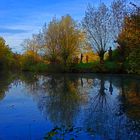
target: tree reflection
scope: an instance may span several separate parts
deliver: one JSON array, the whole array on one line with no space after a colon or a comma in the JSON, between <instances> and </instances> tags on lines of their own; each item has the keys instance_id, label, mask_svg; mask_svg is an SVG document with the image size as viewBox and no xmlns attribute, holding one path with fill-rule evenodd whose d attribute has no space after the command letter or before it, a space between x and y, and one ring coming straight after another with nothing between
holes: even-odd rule
<instances>
[{"instance_id":1,"label":"tree reflection","mask_svg":"<svg viewBox=\"0 0 140 140\"><path fill-rule=\"evenodd\" d=\"M20 79L22 82L22 84L25 84L26 88L31 92L33 93L37 91L39 87L39 80L40 76L36 74L32 73L23 73L20 75Z\"/></svg>"},{"instance_id":2,"label":"tree reflection","mask_svg":"<svg viewBox=\"0 0 140 140\"><path fill-rule=\"evenodd\" d=\"M120 109L119 107L121 113L119 114L123 114L125 113L129 118L138 119L140 120L140 114L139 110L140 106L140 93L139 80L135 80L135 81L134 83L133 79L121 78L120 83L121 83L120 90L119 99L120 103L119 105Z\"/></svg>"},{"instance_id":3,"label":"tree reflection","mask_svg":"<svg viewBox=\"0 0 140 140\"><path fill-rule=\"evenodd\" d=\"M135 79L135 83L133 79L123 78L121 80L121 85L120 96L119 100L120 98L120 104L119 108L122 113L121 115L124 115L124 113L127 117L126 124L126 128L129 134L128 138L135 139L137 137L139 140L140 136L138 135L140 132L140 126L139 128L140 122L140 114L139 110L140 106L140 89L139 85L140 81L137 79Z\"/></svg>"},{"instance_id":4,"label":"tree reflection","mask_svg":"<svg viewBox=\"0 0 140 140\"><path fill-rule=\"evenodd\" d=\"M139 111L140 105L139 86L139 80L137 81L128 77L114 77L110 76L108 77L98 77L98 90L94 87L92 95L93 96L89 104L87 111L85 112L86 116L86 118L84 121L85 128L87 129L90 134L100 136L105 139L134 139L138 140L139 138L140 129L138 125L140 125L140 118ZM115 94L110 94L114 91Z\"/></svg>"},{"instance_id":5,"label":"tree reflection","mask_svg":"<svg viewBox=\"0 0 140 140\"><path fill-rule=\"evenodd\" d=\"M105 111L103 110L108 110L109 108L109 102L107 101L109 97L106 91L108 90L105 88L105 81L104 77L100 77L102 78L97 82L99 82L98 89L94 94L92 99L92 103L93 111L94 112L98 110Z\"/></svg>"},{"instance_id":6,"label":"tree reflection","mask_svg":"<svg viewBox=\"0 0 140 140\"><path fill-rule=\"evenodd\" d=\"M125 104L126 107L127 105L126 112L126 113L128 117L134 119L132 118L136 119L139 119L140 121L140 113L139 108L140 110L140 98L139 94L136 89L132 86L138 86L136 85L132 85L130 90L128 90L127 96Z\"/></svg>"},{"instance_id":7,"label":"tree reflection","mask_svg":"<svg viewBox=\"0 0 140 140\"><path fill-rule=\"evenodd\" d=\"M4 98L5 94L10 88L12 85L16 86L20 84L27 90L28 95L32 97L37 104L39 109L43 114L46 119L52 123L54 127L57 126L64 129L82 126L82 130L86 130L89 134L94 135L98 135L106 139L127 139L135 139L140 131L139 125L140 123L140 114L139 110L140 106L140 94L139 79L133 79L130 77L125 76L99 75L95 75L81 74L77 75L73 74L64 74L40 75L29 73L21 73L16 75L6 74L7 75L2 74L0 80L0 97L1 101ZM80 119L80 125L79 121Z\"/></svg>"},{"instance_id":8,"label":"tree reflection","mask_svg":"<svg viewBox=\"0 0 140 140\"><path fill-rule=\"evenodd\" d=\"M10 72L5 72L7 73L3 72L0 72L0 101L3 100L6 95L5 94L8 90L9 92L10 86L10 84L14 81L14 77L15 78L13 74L12 76Z\"/></svg>"},{"instance_id":9,"label":"tree reflection","mask_svg":"<svg viewBox=\"0 0 140 140\"><path fill-rule=\"evenodd\" d=\"M74 124L73 125L76 116L78 116L78 111L82 102L84 99L81 95L80 97L79 88L80 88L79 85L80 84L79 79L70 77L66 75L61 76L57 75L53 75L49 77L49 78L45 84L46 84L46 92L48 93L48 97L44 100L40 102L44 102L43 103L40 107L41 111L43 111L44 115L55 124L59 125L69 126L73 126ZM83 86L82 84L81 86Z\"/></svg>"},{"instance_id":10,"label":"tree reflection","mask_svg":"<svg viewBox=\"0 0 140 140\"><path fill-rule=\"evenodd\" d=\"M106 77L102 76L100 78L99 76L97 80L96 81L97 85L93 87L92 97L88 106L89 107L85 113L86 114L86 118L84 122L86 129L91 135L95 135L95 133L106 138L108 138L108 134L109 135L107 132L108 130L109 128L108 119L110 115L112 115L111 105L110 100L110 95L106 86ZM107 112L111 111L110 112L110 113ZM108 126L108 129L107 128Z\"/></svg>"},{"instance_id":11,"label":"tree reflection","mask_svg":"<svg viewBox=\"0 0 140 140\"><path fill-rule=\"evenodd\" d=\"M112 80L111 76L109 82L110 83L109 87L109 91L112 96L113 91Z\"/></svg>"}]
</instances>

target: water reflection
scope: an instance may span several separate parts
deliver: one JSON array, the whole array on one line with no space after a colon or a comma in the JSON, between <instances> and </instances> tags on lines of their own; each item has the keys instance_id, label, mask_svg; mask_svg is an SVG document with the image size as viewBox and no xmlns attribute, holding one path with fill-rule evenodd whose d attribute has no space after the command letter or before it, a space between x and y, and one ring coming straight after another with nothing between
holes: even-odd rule
<instances>
[{"instance_id":1,"label":"water reflection","mask_svg":"<svg viewBox=\"0 0 140 140\"><path fill-rule=\"evenodd\" d=\"M0 72L0 101L3 100L6 95L5 95L7 91L8 93L9 88L10 90L10 84L16 79L10 74L12 73L8 72L5 74L5 72Z\"/></svg>"},{"instance_id":2,"label":"water reflection","mask_svg":"<svg viewBox=\"0 0 140 140\"><path fill-rule=\"evenodd\" d=\"M83 131L94 138L109 139L133 139L138 140L140 137L140 85L140 78L138 77L119 75L105 75L83 74L64 74L42 75L38 75L30 73L20 73L22 74L15 75L11 78L9 74L7 77L1 77L0 82L0 99L4 101L5 94L11 86L10 86L13 82L13 86L17 84L20 85L23 89L28 91L28 96L31 96L37 104L38 108L43 115L46 120L52 124L52 128L58 126L59 128L64 127L68 128L71 127L81 127Z\"/></svg>"},{"instance_id":3,"label":"water reflection","mask_svg":"<svg viewBox=\"0 0 140 140\"><path fill-rule=\"evenodd\" d=\"M113 89L112 82L112 78L110 76L109 81L109 91L112 96L113 93Z\"/></svg>"},{"instance_id":4,"label":"water reflection","mask_svg":"<svg viewBox=\"0 0 140 140\"><path fill-rule=\"evenodd\" d=\"M85 88L83 91L82 90L84 82L81 85L81 78L73 78L73 76L63 75L50 75L45 78L43 76L40 80L45 82L40 82L40 83L38 86L43 88L41 92L42 92L42 94L41 96L39 91L37 96L35 97L38 103L38 106L41 112L43 112L44 116L46 119L51 121L54 125L65 126L73 126L75 121L76 117L78 117L78 110L80 110L80 106L86 102L86 97L83 92L87 91L86 90ZM32 88L31 91L29 92L33 92ZM40 88L39 89L40 92Z\"/></svg>"}]
</instances>

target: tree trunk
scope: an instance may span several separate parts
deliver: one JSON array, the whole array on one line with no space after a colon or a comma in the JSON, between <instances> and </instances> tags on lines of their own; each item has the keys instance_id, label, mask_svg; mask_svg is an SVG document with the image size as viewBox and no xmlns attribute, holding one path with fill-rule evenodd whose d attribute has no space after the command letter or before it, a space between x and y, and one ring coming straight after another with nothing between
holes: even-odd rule
<instances>
[{"instance_id":1,"label":"tree trunk","mask_svg":"<svg viewBox=\"0 0 140 140\"><path fill-rule=\"evenodd\" d=\"M104 62L104 55L106 51L102 49L98 52L98 54L100 58L100 63L103 64Z\"/></svg>"},{"instance_id":2,"label":"tree trunk","mask_svg":"<svg viewBox=\"0 0 140 140\"><path fill-rule=\"evenodd\" d=\"M99 57L100 57L100 63L103 64L104 62L104 54L101 55L101 53Z\"/></svg>"}]
</instances>

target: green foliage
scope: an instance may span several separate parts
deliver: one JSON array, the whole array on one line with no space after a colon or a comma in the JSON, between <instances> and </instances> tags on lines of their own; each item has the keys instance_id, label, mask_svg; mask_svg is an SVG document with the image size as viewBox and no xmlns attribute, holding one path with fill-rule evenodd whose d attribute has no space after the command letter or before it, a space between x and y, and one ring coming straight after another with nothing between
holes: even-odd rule
<instances>
[{"instance_id":1,"label":"green foliage","mask_svg":"<svg viewBox=\"0 0 140 140\"><path fill-rule=\"evenodd\" d=\"M113 61L118 62L122 62L122 57L119 49L118 48L114 50L113 49L112 56Z\"/></svg>"},{"instance_id":2,"label":"green foliage","mask_svg":"<svg viewBox=\"0 0 140 140\"><path fill-rule=\"evenodd\" d=\"M42 62L43 63L38 63L36 66L36 71L39 72L47 72L48 69L48 65Z\"/></svg>"},{"instance_id":3,"label":"green foliage","mask_svg":"<svg viewBox=\"0 0 140 140\"><path fill-rule=\"evenodd\" d=\"M10 67L10 65L11 67L14 60L13 59L13 54L11 50L8 45L6 45L5 41L1 36L0 39L0 69L6 68L5 69Z\"/></svg>"},{"instance_id":4,"label":"green foliage","mask_svg":"<svg viewBox=\"0 0 140 140\"><path fill-rule=\"evenodd\" d=\"M127 69L128 73L133 73L140 74L140 45L139 47L133 50L130 54L128 58L128 65Z\"/></svg>"},{"instance_id":5,"label":"green foliage","mask_svg":"<svg viewBox=\"0 0 140 140\"><path fill-rule=\"evenodd\" d=\"M106 61L104 65L104 66L107 71L107 72L112 73L117 73L124 72L122 68L123 66L123 64L121 63L110 61Z\"/></svg>"},{"instance_id":6,"label":"green foliage","mask_svg":"<svg viewBox=\"0 0 140 140\"><path fill-rule=\"evenodd\" d=\"M23 67L22 70L24 71L37 72L47 72L48 70L48 65L42 62L36 63L37 64L32 64L29 62L30 63L26 63Z\"/></svg>"},{"instance_id":7,"label":"green foliage","mask_svg":"<svg viewBox=\"0 0 140 140\"><path fill-rule=\"evenodd\" d=\"M33 60L35 59L31 56L23 56L21 60L22 65L22 69L25 70L29 70L31 66L35 65L37 63Z\"/></svg>"},{"instance_id":8,"label":"green foliage","mask_svg":"<svg viewBox=\"0 0 140 140\"><path fill-rule=\"evenodd\" d=\"M130 15L125 18L124 23L124 28L121 33L120 33L118 38L118 42L123 53L120 53L120 57L123 56L124 58L123 64L124 63L126 67L124 68L126 69L128 73L135 73L140 74L140 14L136 9L136 11L134 10Z\"/></svg>"},{"instance_id":9,"label":"green foliage","mask_svg":"<svg viewBox=\"0 0 140 140\"><path fill-rule=\"evenodd\" d=\"M24 71L39 72L46 72L48 65L38 56L32 52L29 52L21 56L20 60L21 64L21 69Z\"/></svg>"},{"instance_id":10,"label":"green foliage","mask_svg":"<svg viewBox=\"0 0 140 140\"><path fill-rule=\"evenodd\" d=\"M118 73L123 72L122 65L122 63L113 62L109 61L106 61L102 64L98 61L91 63L81 63L77 65L76 64L73 70L73 71L80 72L90 72L95 73L93 72L98 73Z\"/></svg>"},{"instance_id":11,"label":"green foliage","mask_svg":"<svg viewBox=\"0 0 140 140\"><path fill-rule=\"evenodd\" d=\"M93 72L94 70L94 69L98 63L99 62L96 62L92 63L82 63L75 65L75 68L74 66L73 71L80 72Z\"/></svg>"}]
</instances>

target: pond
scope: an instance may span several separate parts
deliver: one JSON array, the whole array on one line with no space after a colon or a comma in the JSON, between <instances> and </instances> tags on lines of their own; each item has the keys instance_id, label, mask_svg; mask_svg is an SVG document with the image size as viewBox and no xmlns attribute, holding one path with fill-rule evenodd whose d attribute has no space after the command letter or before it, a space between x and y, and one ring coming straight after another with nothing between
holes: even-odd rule
<instances>
[{"instance_id":1,"label":"pond","mask_svg":"<svg viewBox=\"0 0 140 140\"><path fill-rule=\"evenodd\" d=\"M82 140L139 140L140 138L140 76L120 75L113 75L91 74L53 74L39 75L31 73L14 73L6 72L8 73L1 72L0 75L0 140L40 140L45 139L47 140L54 139L75 140L73 139Z\"/></svg>"}]
</instances>

